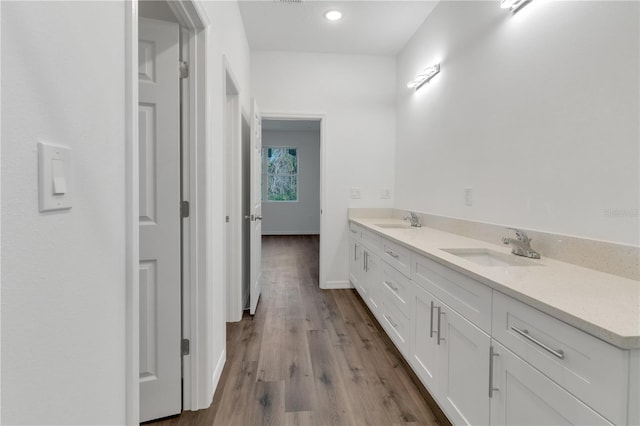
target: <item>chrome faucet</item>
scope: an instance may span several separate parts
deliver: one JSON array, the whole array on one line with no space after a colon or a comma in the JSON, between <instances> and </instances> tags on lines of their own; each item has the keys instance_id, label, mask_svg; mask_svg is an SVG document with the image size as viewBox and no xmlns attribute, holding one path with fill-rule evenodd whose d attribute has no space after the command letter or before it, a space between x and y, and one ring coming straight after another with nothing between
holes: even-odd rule
<instances>
[{"instance_id":1,"label":"chrome faucet","mask_svg":"<svg viewBox=\"0 0 640 426\"><path fill-rule=\"evenodd\" d=\"M515 231L516 239L508 237L503 237L502 240L503 244L507 245L511 245L512 249L512 253L517 255L535 259L540 259L540 254L531 248L530 243L531 240L524 231L514 228L507 228Z\"/></svg>"},{"instance_id":2,"label":"chrome faucet","mask_svg":"<svg viewBox=\"0 0 640 426\"><path fill-rule=\"evenodd\" d=\"M420 222L419 218L416 213L409 211L410 216L406 216L402 218L405 220L409 220L412 227L420 227L422 226Z\"/></svg>"}]
</instances>

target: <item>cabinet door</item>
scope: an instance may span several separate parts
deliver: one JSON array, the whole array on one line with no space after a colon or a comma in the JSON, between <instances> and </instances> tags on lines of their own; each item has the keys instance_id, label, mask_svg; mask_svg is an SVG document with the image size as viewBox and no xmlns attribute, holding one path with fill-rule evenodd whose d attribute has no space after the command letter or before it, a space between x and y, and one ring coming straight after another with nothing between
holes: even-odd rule
<instances>
[{"instance_id":1,"label":"cabinet door","mask_svg":"<svg viewBox=\"0 0 640 426\"><path fill-rule=\"evenodd\" d=\"M362 247L358 241L354 238L350 238L350 242L349 249L350 247L349 256L350 273L349 278L351 283L358 292L362 292L359 288L359 283L360 277L362 273L363 267L362 261L363 253Z\"/></svg>"},{"instance_id":2,"label":"cabinet door","mask_svg":"<svg viewBox=\"0 0 640 426\"><path fill-rule=\"evenodd\" d=\"M436 304L436 299L430 293L414 284L413 307L413 331L412 348L410 358L410 362L414 370L427 389L431 392L432 396L436 397L437 385L437 358L438 354L437 337L434 330L433 316Z\"/></svg>"},{"instance_id":3,"label":"cabinet door","mask_svg":"<svg viewBox=\"0 0 640 426\"><path fill-rule=\"evenodd\" d=\"M611 424L578 399L500 344L493 341L494 352L493 363L493 394L491 400L491 425L497 425L596 425Z\"/></svg>"},{"instance_id":4,"label":"cabinet door","mask_svg":"<svg viewBox=\"0 0 640 426\"><path fill-rule=\"evenodd\" d=\"M454 424L459 425L487 425L490 420L490 402L488 393L489 381L489 355L491 339L488 335L446 305L441 305L440 309L434 312L434 321L440 321L435 327L441 340L438 369L440 376L439 381L440 395L439 400L442 407Z\"/></svg>"},{"instance_id":5,"label":"cabinet door","mask_svg":"<svg viewBox=\"0 0 640 426\"><path fill-rule=\"evenodd\" d=\"M377 316L379 316L378 292L376 290L376 286L379 279L380 269L380 258L369 249L365 247L363 249L363 274L360 278L361 286L367 294L363 298L373 313Z\"/></svg>"}]
</instances>

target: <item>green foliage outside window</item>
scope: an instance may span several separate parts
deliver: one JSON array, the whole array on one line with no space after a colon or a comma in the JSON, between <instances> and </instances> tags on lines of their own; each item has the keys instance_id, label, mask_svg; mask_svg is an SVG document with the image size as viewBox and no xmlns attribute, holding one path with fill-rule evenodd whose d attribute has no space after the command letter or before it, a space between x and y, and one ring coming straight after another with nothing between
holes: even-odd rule
<instances>
[{"instance_id":1,"label":"green foliage outside window","mask_svg":"<svg viewBox=\"0 0 640 426\"><path fill-rule=\"evenodd\" d=\"M267 169L263 177L263 189L264 199L268 201L298 201L297 183L298 165L297 148L271 148L265 148L266 156L263 154L265 162L263 169Z\"/></svg>"}]
</instances>

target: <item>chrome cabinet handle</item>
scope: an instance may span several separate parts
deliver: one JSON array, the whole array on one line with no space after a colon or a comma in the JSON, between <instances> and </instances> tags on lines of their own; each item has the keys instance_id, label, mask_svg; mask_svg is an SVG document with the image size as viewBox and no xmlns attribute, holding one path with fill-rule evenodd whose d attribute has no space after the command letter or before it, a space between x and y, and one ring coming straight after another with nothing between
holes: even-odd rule
<instances>
[{"instance_id":1,"label":"chrome cabinet handle","mask_svg":"<svg viewBox=\"0 0 640 426\"><path fill-rule=\"evenodd\" d=\"M398 326L398 324L394 322L392 318L389 315L385 314L384 316L387 320L392 326L392 327L397 328Z\"/></svg>"},{"instance_id":2,"label":"chrome cabinet handle","mask_svg":"<svg viewBox=\"0 0 640 426\"><path fill-rule=\"evenodd\" d=\"M357 248L358 248L357 244L354 244L354 261L357 261Z\"/></svg>"},{"instance_id":3,"label":"chrome cabinet handle","mask_svg":"<svg viewBox=\"0 0 640 426\"><path fill-rule=\"evenodd\" d=\"M351 233L356 234L357 234L357 231L355 230L351 230Z\"/></svg>"},{"instance_id":4,"label":"chrome cabinet handle","mask_svg":"<svg viewBox=\"0 0 640 426\"><path fill-rule=\"evenodd\" d=\"M537 339L530 335L528 330L524 329L520 329L516 327L511 327L511 330L517 333L526 339L530 341L539 346L550 353L556 357L560 359L564 359L564 354L563 350L558 349L554 349L545 344Z\"/></svg>"},{"instance_id":5,"label":"chrome cabinet handle","mask_svg":"<svg viewBox=\"0 0 640 426\"><path fill-rule=\"evenodd\" d=\"M495 353L494 350L493 346L491 345L489 349L490 349L489 356L490 354L489 361L489 389L488 394L489 398L492 398L494 390L498 392L499 388L494 387L493 380L493 369L494 371L493 363L493 359L495 356L499 356L499 354Z\"/></svg>"},{"instance_id":6,"label":"chrome cabinet handle","mask_svg":"<svg viewBox=\"0 0 640 426\"><path fill-rule=\"evenodd\" d=\"M394 284L390 281L386 280L383 282L394 291L397 292L399 291L399 288L393 285Z\"/></svg>"},{"instance_id":7,"label":"chrome cabinet handle","mask_svg":"<svg viewBox=\"0 0 640 426\"><path fill-rule=\"evenodd\" d=\"M441 338L441 318L444 313L442 311L440 306L438 306L437 308L436 306L438 318L437 329L437 345L440 345L440 342L446 340L443 338Z\"/></svg>"},{"instance_id":8,"label":"chrome cabinet handle","mask_svg":"<svg viewBox=\"0 0 640 426\"><path fill-rule=\"evenodd\" d=\"M368 262L369 258L369 254L365 249L364 254L364 268L365 272L368 272L369 270Z\"/></svg>"},{"instance_id":9,"label":"chrome cabinet handle","mask_svg":"<svg viewBox=\"0 0 640 426\"><path fill-rule=\"evenodd\" d=\"M433 331L434 333L433 326L433 313L434 307L434 303L433 299L430 303L430 338L433 338Z\"/></svg>"},{"instance_id":10,"label":"chrome cabinet handle","mask_svg":"<svg viewBox=\"0 0 640 426\"><path fill-rule=\"evenodd\" d=\"M258 215L256 215L255 218L256 221L259 220L261 221L263 219L262 216Z\"/></svg>"},{"instance_id":11,"label":"chrome cabinet handle","mask_svg":"<svg viewBox=\"0 0 640 426\"><path fill-rule=\"evenodd\" d=\"M392 251L388 250L385 250L386 254L387 254L394 258L394 259L398 259L400 256L396 254Z\"/></svg>"}]
</instances>

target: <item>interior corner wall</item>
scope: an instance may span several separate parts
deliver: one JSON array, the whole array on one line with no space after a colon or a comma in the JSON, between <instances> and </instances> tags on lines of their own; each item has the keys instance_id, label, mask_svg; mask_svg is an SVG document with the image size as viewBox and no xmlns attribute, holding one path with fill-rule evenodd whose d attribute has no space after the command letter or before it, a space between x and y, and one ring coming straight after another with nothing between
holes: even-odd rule
<instances>
[{"instance_id":1,"label":"interior corner wall","mask_svg":"<svg viewBox=\"0 0 640 426\"><path fill-rule=\"evenodd\" d=\"M320 131L279 131L263 129L262 138L263 148L276 147L286 147L297 148L298 168L298 200L294 202L273 202L263 201L262 208L263 221L262 226L262 235L311 235L320 233Z\"/></svg>"},{"instance_id":2,"label":"interior corner wall","mask_svg":"<svg viewBox=\"0 0 640 426\"><path fill-rule=\"evenodd\" d=\"M1 314L2 340L2 424L125 424L125 243L125 2L58 2L1 2L2 113L2 237L2 310ZM40 213L38 203L38 141L71 147L71 182L73 204L70 210Z\"/></svg>"},{"instance_id":3,"label":"interior corner wall","mask_svg":"<svg viewBox=\"0 0 640 426\"><path fill-rule=\"evenodd\" d=\"M347 208L352 207L393 207L393 199L380 199L381 190L394 188L395 112L395 57L376 56L252 51L251 62L251 79L252 91L263 113L292 114L325 114L323 160L324 186L322 190L323 227L322 242L325 257L321 261L325 268L325 283L343 283L348 286L348 223ZM350 199L351 187L360 189L361 199Z\"/></svg>"},{"instance_id":4,"label":"interior corner wall","mask_svg":"<svg viewBox=\"0 0 640 426\"><path fill-rule=\"evenodd\" d=\"M200 383L199 400L193 405L195 410L209 407L224 365L226 353L226 287L223 281L223 261L225 257L222 238L224 222L223 201L223 184L224 180L222 158L224 136L223 107L225 100L223 84L226 77L224 71L224 57L238 84L239 96L243 111L249 114L251 94L250 81L250 52L238 6L236 1L201 1L200 4L211 22L207 32L207 113L209 117L207 163L208 174L207 203L208 221L207 250L207 288L201 291L202 326L198 335L200 339L210 341L208 346L199 348L198 358L206 360L208 369Z\"/></svg>"},{"instance_id":5,"label":"interior corner wall","mask_svg":"<svg viewBox=\"0 0 640 426\"><path fill-rule=\"evenodd\" d=\"M536 0L512 16L495 2L475 1L441 1L398 57L397 81L396 207L441 215L633 245L639 244L640 163L639 124L639 3L622 1L552 2ZM441 72L417 92L405 86L419 71L437 61L441 61ZM464 188L472 188L472 207L464 204Z\"/></svg>"}]
</instances>

